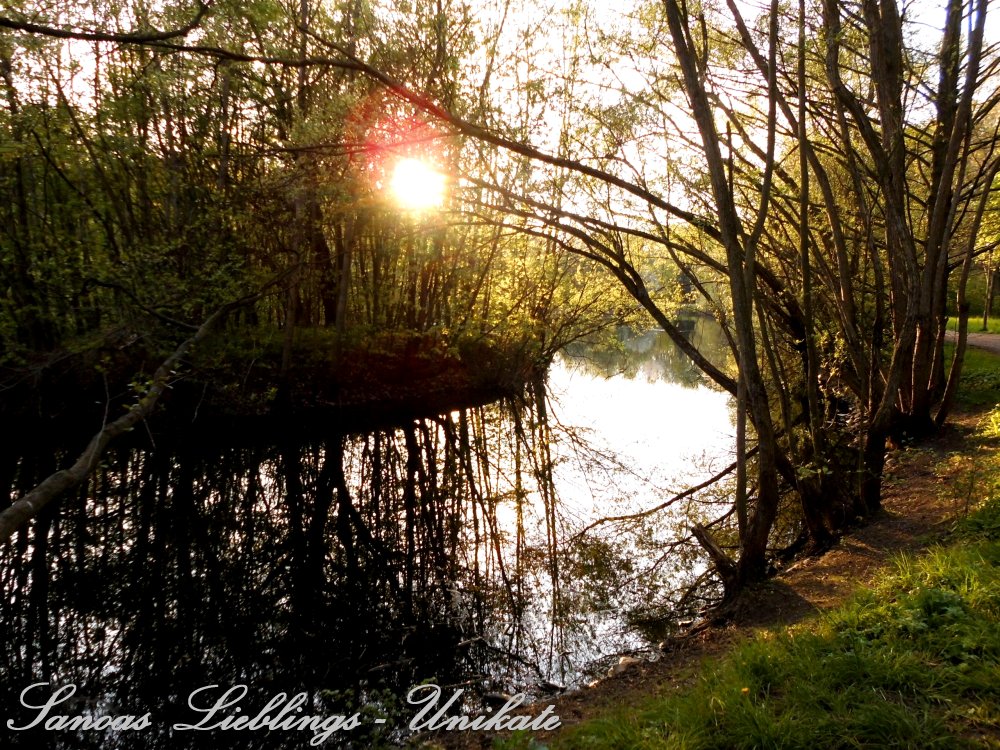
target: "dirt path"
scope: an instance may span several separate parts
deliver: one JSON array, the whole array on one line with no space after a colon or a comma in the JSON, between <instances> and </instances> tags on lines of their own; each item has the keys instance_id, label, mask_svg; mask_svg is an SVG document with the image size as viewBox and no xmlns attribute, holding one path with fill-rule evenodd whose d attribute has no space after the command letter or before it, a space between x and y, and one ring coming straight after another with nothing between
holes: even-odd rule
<instances>
[{"instance_id":1,"label":"dirt path","mask_svg":"<svg viewBox=\"0 0 1000 750\"><path fill-rule=\"evenodd\" d=\"M1000 354L1000 335L994 333L974 332L969 332L967 341L969 346L975 347L987 350L993 353ZM958 335L954 332L948 331L945 338L950 341L955 341Z\"/></svg>"},{"instance_id":2,"label":"dirt path","mask_svg":"<svg viewBox=\"0 0 1000 750\"><path fill-rule=\"evenodd\" d=\"M871 582L897 553L921 551L943 535L967 505L962 482L958 479L976 449L971 436L979 419L979 414L958 414L935 441L890 456L883 494L884 509L872 522L844 536L835 547L821 556L799 560L760 586L755 593L752 610L743 613L735 623L725 627L707 627L686 637L677 647L652 662L639 662L589 688L570 693L552 701L564 727L585 720L613 707L641 703L654 695L681 689L693 682L704 657L723 653L730 645L760 629L786 626L844 602L858 586ZM429 747L464 748L491 748L493 737L487 733L470 732L434 738ZM988 343L1000 352L1000 335Z\"/></svg>"}]
</instances>

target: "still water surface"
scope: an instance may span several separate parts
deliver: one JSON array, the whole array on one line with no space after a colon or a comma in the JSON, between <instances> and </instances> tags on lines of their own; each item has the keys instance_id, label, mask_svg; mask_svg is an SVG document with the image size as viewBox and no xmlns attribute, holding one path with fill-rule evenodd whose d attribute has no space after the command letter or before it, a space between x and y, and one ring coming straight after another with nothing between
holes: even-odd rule
<instances>
[{"instance_id":1,"label":"still water surface","mask_svg":"<svg viewBox=\"0 0 1000 750\"><path fill-rule=\"evenodd\" d=\"M387 723L350 733L357 748L398 739L407 713L401 701L409 687L427 679L466 692L468 709L485 693L524 691L542 699L553 683L574 687L600 674L623 652L640 652L669 629L680 591L704 572L704 563L685 531L692 518L712 516L711 495L701 495L639 519L594 523L647 511L713 474L733 460L729 397L706 386L660 333L625 337L618 347L575 347L554 362L546 386L528 387L523 398L409 423L393 430L263 446L199 447L161 441L155 450L122 450L111 454L88 488L41 518L0 552L0 701L19 727L37 713L18 708L21 690L35 682L79 686L63 712L152 714L152 727L141 732L7 732L3 747L302 747L301 736L171 732L173 723L193 720L187 701L192 690L208 684L251 686L246 705L262 706L277 692L308 691L313 712L388 717ZM20 463L14 487L23 487L47 468L45 458L27 457ZM699 323L694 336L709 350L714 329Z\"/></svg>"}]
</instances>

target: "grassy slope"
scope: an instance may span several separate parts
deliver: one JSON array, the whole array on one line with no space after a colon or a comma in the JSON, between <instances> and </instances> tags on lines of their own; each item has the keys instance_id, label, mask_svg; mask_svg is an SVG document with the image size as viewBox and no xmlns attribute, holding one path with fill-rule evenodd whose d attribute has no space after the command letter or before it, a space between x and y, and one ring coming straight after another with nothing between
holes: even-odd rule
<instances>
[{"instance_id":1,"label":"grassy slope","mask_svg":"<svg viewBox=\"0 0 1000 750\"><path fill-rule=\"evenodd\" d=\"M548 745L552 748L619 748L633 750L660 748L929 748L1000 747L1000 409L998 405L983 421L979 436L983 448L967 466L980 506L926 555L902 558L872 589L860 591L850 603L811 622L757 635L718 660L705 663L690 689L652 697L643 705L630 706L567 729ZM1000 401L1000 358L972 350L962 402L972 407ZM508 750L543 747L525 735L497 742Z\"/></svg>"}]
</instances>

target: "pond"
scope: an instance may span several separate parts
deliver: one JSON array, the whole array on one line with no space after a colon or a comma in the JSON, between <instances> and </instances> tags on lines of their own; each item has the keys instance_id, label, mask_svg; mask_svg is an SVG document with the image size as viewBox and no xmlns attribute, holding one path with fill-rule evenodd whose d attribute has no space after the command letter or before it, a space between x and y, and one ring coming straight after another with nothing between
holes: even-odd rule
<instances>
[{"instance_id":1,"label":"pond","mask_svg":"<svg viewBox=\"0 0 1000 750\"><path fill-rule=\"evenodd\" d=\"M172 727L197 720L188 701L197 688L247 685L247 712L279 694L307 693L306 714L354 714L373 719L338 741L357 748L400 739L410 712L403 699L411 687L427 680L463 693L464 706L472 711L487 694L524 692L536 698L595 679L623 653L650 652L650 643L668 633L679 613L696 610L705 564L685 530L692 521L713 516L712 502L724 500L724 486L675 501L659 513L645 514L725 468L732 459L733 431L729 396L702 384L692 366L656 331L600 347L574 346L555 360L546 383L531 384L520 398L408 422L391 430L299 440L293 435L276 435L273 444L207 444L192 437L110 452L88 487L44 513L0 551L0 698L14 727L29 726L40 713L21 704L40 705L61 686L77 686L51 715L149 715L148 724L130 731L3 729L5 747L305 747L309 740L293 732L184 732ZM50 470L52 456L21 459L9 483L19 490ZM691 332L707 350L722 351L716 328L700 319Z\"/></svg>"}]
</instances>

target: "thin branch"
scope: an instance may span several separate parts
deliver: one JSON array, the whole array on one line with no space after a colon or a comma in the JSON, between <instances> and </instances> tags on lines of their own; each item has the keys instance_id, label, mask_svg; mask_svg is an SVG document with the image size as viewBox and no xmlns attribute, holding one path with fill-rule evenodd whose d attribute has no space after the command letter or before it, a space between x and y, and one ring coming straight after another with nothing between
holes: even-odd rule
<instances>
[{"instance_id":1,"label":"thin branch","mask_svg":"<svg viewBox=\"0 0 1000 750\"><path fill-rule=\"evenodd\" d=\"M738 462L734 462L724 469L700 484L692 487L666 501L646 510L631 514L601 518L593 522L570 538L567 542L573 542L580 538L593 529L607 523L630 521L642 519L659 512L682 500L687 498L702 490L707 488L720 481L735 470ZM745 458L749 459L758 451L755 447L746 454Z\"/></svg>"},{"instance_id":2,"label":"thin branch","mask_svg":"<svg viewBox=\"0 0 1000 750\"><path fill-rule=\"evenodd\" d=\"M118 34L103 32L66 29L48 26L0 16L0 27L22 32L63 39L132 44L153 44L184 37L198 26L211 8L211 0L198 1L198 11L191 21L178 29L167 31L155 31L144 33L132 33Z\"/></svg>"}]
</instances>

